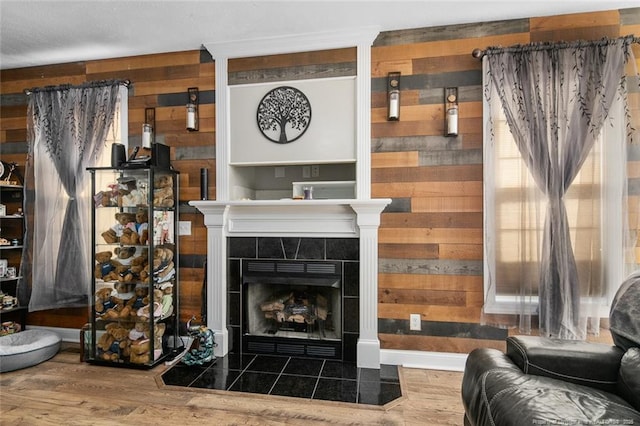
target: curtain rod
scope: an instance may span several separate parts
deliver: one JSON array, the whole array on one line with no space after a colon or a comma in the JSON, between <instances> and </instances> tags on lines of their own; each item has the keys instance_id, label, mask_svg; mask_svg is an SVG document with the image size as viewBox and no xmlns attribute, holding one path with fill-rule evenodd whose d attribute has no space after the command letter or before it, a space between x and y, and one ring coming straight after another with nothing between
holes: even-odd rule
<instances>
[{"instance_id":1,"label":"curtain rod","mask_svg":"<svg viewBox=\"0 0 640 426\"><path fill-rule=\"evenodd\" d=\"M28 89L25 89L24 92L27 96L33 93L39 92L60 91L72 89L77 88L84 88L99 87L115 85L122 85L128 88L131 84L131 81L127 79L128 80L103 80L86 82L79 85L64 84L55 86L47 86Z\"/></svg>"},{"instance_id":2,"label":"curtain rod","mask_svg":"<svg viewBox=\"0 0 640 426\"><path fill-rule=\"evenodd\" d=\"M474 49L471 54L475 59L481 59L489 52L493 54L519 50L547 50L557 48L561 48L578 47L598 45L607 45L619 40L626 40L629 44L634 43L640 43L640 37L635 37L634 34L613 39L605 38L589 41L581 40L570 42L537 42L526 44L518 44L508 47L502 47L496 46L488 47L484 50L479 48Z\"/></svg>"}]
</instances>

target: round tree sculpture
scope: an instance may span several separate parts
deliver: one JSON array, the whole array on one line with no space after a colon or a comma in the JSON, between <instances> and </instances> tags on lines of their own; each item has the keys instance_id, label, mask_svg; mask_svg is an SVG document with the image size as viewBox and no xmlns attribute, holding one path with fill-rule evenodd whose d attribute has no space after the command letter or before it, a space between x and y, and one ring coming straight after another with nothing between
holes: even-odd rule
<instances>
[{"instance_id":1,"label":"round tree sculpture","mask_svg":"<svg viewBox=\"0 0 640 426\"><path fill-rule=\"evenodd\" d=\"M293 87L286 86L282 86L273 89L266 94L262 99L257 110L257 123L260 130L265 137L271 141L276 143L285 144L295 141L303 135L309 126L311 119L311 106L309 101L303 92Z\"/></svg>"}]
</instances>

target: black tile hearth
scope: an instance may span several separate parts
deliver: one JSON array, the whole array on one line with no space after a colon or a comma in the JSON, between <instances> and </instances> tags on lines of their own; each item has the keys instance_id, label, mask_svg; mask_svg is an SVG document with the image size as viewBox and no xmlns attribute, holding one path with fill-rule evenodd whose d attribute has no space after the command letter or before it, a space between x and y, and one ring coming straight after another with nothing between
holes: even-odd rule
<instances>
[{"instance_id":1,"label":"black tile hearth","mask_svg":"<svg viewBox=\"0 0 640 426\"><path fill-rule=\"evenodd\" d=\"M160 376L166 385L262 394L373 405L384 405L401 397L402 393L397 366L383 364L380 369L358 368L355 364L341 361L265 355L237 354L230 354L202 366L189 366L179 363Z\"/></svg>"}]
</instances>

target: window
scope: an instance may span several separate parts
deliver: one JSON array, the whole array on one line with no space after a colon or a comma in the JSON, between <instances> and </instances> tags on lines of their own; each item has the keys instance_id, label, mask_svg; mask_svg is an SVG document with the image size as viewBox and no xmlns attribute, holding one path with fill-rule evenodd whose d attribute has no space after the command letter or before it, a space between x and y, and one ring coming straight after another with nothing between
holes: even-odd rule
<instances>
[{"instance_id":1,"label":"window","mask_svg":"<svg viewBox=\"0 0 640 426\"><path fill-rule=\"evenodd\" d=\"M536 314L540 255L546 214L546 199L533 180L512 137L496 95L492 101L484 100L485 134L484 172L485 258L484 273L485 297L485 312L492 314L515 314L524 312ZM580 280L590 280L589 290L582 294L583 303L597 310L600 316L608 316L609 303L625 276L625 239L623 218L626 220L626 156L625 115L622 99L617 99L598 139L579 173L565 194L565 204L569 220L571 240ZM494 136L488 135L491 119ZM526 280L527 284L523 291L522 284Z\"/></svg>"}]
</instances>

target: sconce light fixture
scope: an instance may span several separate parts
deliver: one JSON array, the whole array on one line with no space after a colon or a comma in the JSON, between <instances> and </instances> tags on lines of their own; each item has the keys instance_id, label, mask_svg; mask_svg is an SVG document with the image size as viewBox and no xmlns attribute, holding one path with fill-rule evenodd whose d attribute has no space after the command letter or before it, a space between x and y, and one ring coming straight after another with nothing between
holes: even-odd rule
<instances>
[{"instance_id":1,"label":"sconce light fixture","mask_svg":"<svg viewBox=\"0 0 640 426\"><path fill-rule=\"evenodd\" d=\"M398 121L400 118L400 72L390 72L388 75L387 89L388 107L388 112L387 121Z\"/></svg>"},{"instance_id":2,"label":"sconce light fixture","mask_svg":"<svg viewBox=\"0 0 640 426\"><path fill-rule=\"evenodd\" d=\"M198 88L188 88L188 102L186 106L186 129L190 131L198 131L199 122L198 112L199 94Z\"/></svg>"},{"instance_id":3,"label":"sconce light fixture","mask_svg":"<svg viewBox=\"0 0 640 426\"><path fill-rule=\"evenodd\" d=\"M154 140L153 134L155 126L155 108L145 108L145 122L142 128L142 148L150 149L152 144Z\"/></svg>"},{"instance_id":4,"label":"sconce light fixture","mask_svg":"<svg viewBox=\"0 0 640 426\"><path fill-rule=\"evenodd\" d=\"M445 136L458 136L458 87L450 87L445 89Z\"/></svg>"}]
</instances>

